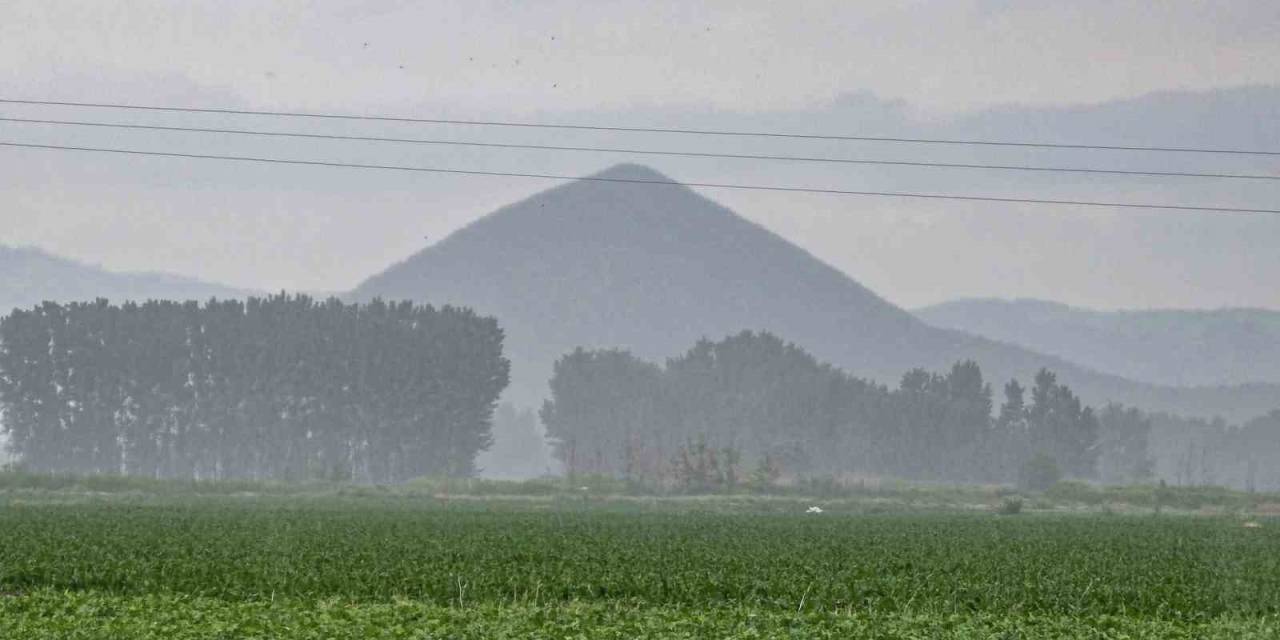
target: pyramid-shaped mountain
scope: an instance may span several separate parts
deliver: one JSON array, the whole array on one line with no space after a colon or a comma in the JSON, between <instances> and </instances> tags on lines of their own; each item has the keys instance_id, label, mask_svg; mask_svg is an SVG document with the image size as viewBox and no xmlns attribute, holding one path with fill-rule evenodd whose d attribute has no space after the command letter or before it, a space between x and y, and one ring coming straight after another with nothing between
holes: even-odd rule
<instances>
[{"instance_id":1,"label":"pyramid-shaped mountain","mask_svg":"<svg viewBox=\"0 0 1280 640\"><path fill-rule=\"evenodd\" d=\"M1063 360L959 332L931 327L789 242L681 185L636 184L672 180L646 167L627 164L543 192L492 213L361 284L350 296L361 301L376 296L466 306L497 317L507 333L507 352L513 363L511 398L524 405L537 404L546 393L554 360L576 347L619 347L656 361L680 353L702 337L716 338L745 329L769 330L854 373L893 383L910 367L943 368L960 359L975 359L995 382L1017 376L1027 381L1038 367L1050 366L1091 401L1116 400L1151 408L1198 414L1259 415L1275 402L1274 389L1246 388L1175 390L1134 383L1074 366Z\"/></svg>"}]
</instances>

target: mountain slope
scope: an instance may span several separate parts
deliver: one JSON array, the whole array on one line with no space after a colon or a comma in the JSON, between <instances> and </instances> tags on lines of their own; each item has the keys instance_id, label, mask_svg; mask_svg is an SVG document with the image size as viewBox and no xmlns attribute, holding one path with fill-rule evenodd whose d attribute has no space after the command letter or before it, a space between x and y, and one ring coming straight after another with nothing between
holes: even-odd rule
<instances>
[{"instance_id":1,"label":"mountain slope","mask_svg":"<svg viewBox=\"0 0 1280 640\"><path fill-rule=\"evenodd\" d=\"M7 314L15 308L31 307L47 300L62 302L92 300L101 296L113 301L157 299L202 299L243 296L245 292L231 288L174 275L154 273L117 273L58 257L35 248L11 248L0 245L0 314Z\"/></svg>"},{"instance_id":2,"label":"mountain slope","mask_svg":"<svg viewBox=\"0 0 1280 640\"><path fill-rule=\"evenodd\" d=\"M494 212L361 284L350 296L361 301L375 296L467 305L497 317L508 333L507 348L513 363L512 399L520 403L535 403L544 395L554 359L577 346L627 348L644 358L663 358L685 350L701 337L717 337L744 329L767 329L858 375L894 382L910 367L943 368L962 358L979 360L991 380L1028 379L1040 366L1050 366L1091 401L1119 400L1147 407L1200 415L1218 413L1248 418L1265 412L1277 397L1264 388L1182 390L1162 389L1092 372L1059 359L972 335L930 327L794 245L684 187L578 181L545 191ZM595 177L665 182L665 176L637 165L620 165Z\"/></svg>"},{"instance_id":3,"label":"mountain slope","mask_svg":"<svg viewBox=\"0 0 1280 640\"><path fill-rule=\"evenodd\" d=\"M1095 369L1128 378L1160 384L1179 385L1238 384L1253 382L1280 383L1280 312L1257 309L1116 311L1106 312L1075 308L1057 303L1035 300L972 299L952 301L916 310L916 316L937 327L960 330L1050 354L1062 356Z\"/></svg>"}]
</instances>

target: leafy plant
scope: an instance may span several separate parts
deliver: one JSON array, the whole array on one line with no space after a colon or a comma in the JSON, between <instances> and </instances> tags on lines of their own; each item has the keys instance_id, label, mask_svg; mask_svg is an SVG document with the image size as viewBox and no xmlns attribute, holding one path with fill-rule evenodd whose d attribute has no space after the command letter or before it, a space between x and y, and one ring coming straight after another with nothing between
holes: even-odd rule
<instances>
[{"instance_id":1,"label":"leafy plant","mask_svg":"<svg viewBox=\"0 0 1280 640\"><path fill-rule=\"evenodd\" d=\"M997 509L997 513L1001 515L1016 515L1022 513L1023 507L1023 500L1019 497L1008 497L1003 499Z\"/></svg>"},{"instance_id":2,"label":"leafy plant","mask_svg":"<svg viewBox=\"0 0 1280 640\"><path fill-rule=\"evenodd\" d=\"M1022 465L1019 474L1019 485L1026 490L1041 492L1046 491L1058 482L1062 476L1061 471L1053 457L1040 451Z\"/></svg>"}]
</instances>

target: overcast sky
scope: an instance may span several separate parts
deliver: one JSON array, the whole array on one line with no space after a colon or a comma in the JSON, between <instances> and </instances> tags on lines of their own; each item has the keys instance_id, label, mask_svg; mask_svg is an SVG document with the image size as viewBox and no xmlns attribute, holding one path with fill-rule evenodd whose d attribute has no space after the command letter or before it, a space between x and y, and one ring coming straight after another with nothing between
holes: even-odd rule
<instances>
[{"instance_id":1,"label":"overcast sky","mask_svg":"<svg viewBox=\"0 0 1280 640\"><path fill-rule=\"evenodd\" d=\"M1046 133L1027 129L1031 114L1074 112L1168 90L1213 96L1240 87L1280 87L1280 2L54 2L9 0L0 5L0 91L5 97L663 126L671 123L725 123L777 130L896 135L977 130L993 138L1029 139ZM87 156L0 148L0 243L36 246L114 269L164 270L259 289L341 290L491 209L552 184L532 180L354 173L309 169ZM1132 214L705 191L907 307L958 296L1035 296L1100 307L1280 306L1280 226L1264 217ZM528 171L531 167L580 175L631 158L326 145L0 124L0 140ZM833 170L738 163L654 162L674 178L854 188L871 184L934 192L965 188L1038 196L1277 206L1278 190L1241 192L1233 184L1189 187L1144 183L965 183L963 177L846 176ZM235 126L490 140L618 144L618 138L536 134L525 131L234 120ZM1248 100L1257 100L1259 121L1276 117L1277 104L1246 94L1245 122L1205 122L1159 112L1152 119L1168 125L1143 133L1175 140L1215 141L1206 131L1231 128L1255 148L1280 148L1275 127L1248 128ZM3 115L224 126L233 120L0 105ZM822 153L936 159L936 149L821 148ZM628 145L740 151L705 139L627 138ZM1101 131L1085 142L1108 142L1126 131ZM1259 161L1248 168L1276 173L1280 162ZM1070 157L1072 164L1112 162L1092 155Z\"/></svg>"}]
</instances>

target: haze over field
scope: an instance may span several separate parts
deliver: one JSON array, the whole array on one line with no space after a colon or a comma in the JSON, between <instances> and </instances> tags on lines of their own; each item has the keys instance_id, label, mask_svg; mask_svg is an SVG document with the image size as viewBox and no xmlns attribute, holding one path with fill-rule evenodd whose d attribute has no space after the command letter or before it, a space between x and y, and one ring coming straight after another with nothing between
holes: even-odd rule
<instances>
[{"instance_id":1,"label":"haze over field","mask_svg":"<svg viewBox=\"0 0 1280 640\"><path fill-rule=\"evenodd\" d=\"M201 640L212 637L329 638L1026 638L1280 638L1280 2L1276 0L857 0L630 0L291 0L205 2L0 1L0 637Z\"/></svg>"},{"instance_id":2,"label":"haze over field","mask_svg":"<svg viewBox=\"0 0 1280 640\"><path fill-rule=\"evenodd\" d=\"M0 38L0 99L381 115L468 121L809 134L818 137L707 135L139 110L5 102L0 139L11 143L457 170L975 197L1272 209L1280 192L1280 68L1262 62L1280 58L1280 10L1271 2L1029 5L978 0L950 3L807 3L804 10L725 3L529 7L501 1L432 6L383 1L326 6L52 6L24 0L0 7L0 19L17 37ZM234 163L7 147L0 154L0 306L29 307L42 300L241 297L251 291L328 291L355 302L382 296L471 305L499 319L514 368L506 421L526 426L559 357L576 347L626 348L659 363L704 336L716 340L744 329L770 330L850 373L893 385L911 367L944 370L958 360L975 359L996 384L1050 366L1090 404L1116 400L1142 408L1243 422L1275 408L1279 380L1270 318L1280 311L1280 215L1263 214L569 182L561 180ZM67 122L415 139L418 144L74 125ZM948 300L1027 297L1072 305L1009 315L1007 308ZM1053 143L1067 148L848 140L839 136ZM800 157L810 160L708 157L695 154ZM1089 147L1196 148L1195 153ZM556 151L483 145L594 147Z\"/></svg>"}]
</instances>

